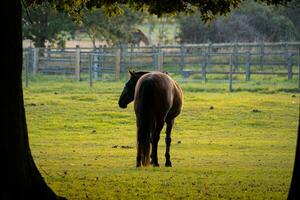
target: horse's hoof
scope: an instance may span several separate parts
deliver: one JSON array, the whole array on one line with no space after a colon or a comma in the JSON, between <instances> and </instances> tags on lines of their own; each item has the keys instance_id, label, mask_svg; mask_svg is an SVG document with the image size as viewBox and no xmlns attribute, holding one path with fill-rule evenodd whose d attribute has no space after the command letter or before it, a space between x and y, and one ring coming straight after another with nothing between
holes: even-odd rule
<instances>
[{"instance_id":1,"label":"horse's hoof","mask_svg":"<svg viewBox=\"0 0 300 200\"><path fill-rule=\"evenodd\" d=\"M153 163L153 165L152 163L153 167L159 167L160 166L159 163Z\"/></svg>"},{"instance_id":2,"label":"horse's hoof","mask_svg":"<svg viewBox=\"0 0 300 200\"><path fill-rule=\"evenodd\" d=\"M141 167L141 163L137 163L136 166L136 168L140 168Z\"/></svg>"},{"instance_id":3,"label":"horse's hoof","mask_svg":"<svg viewBox=\"0 0 300 200\"><path fill-rule=\"evenodd\" d=\"M172 165L170 161L165 163L165 167L172 167Z\"/></svg>"}]
</instances>

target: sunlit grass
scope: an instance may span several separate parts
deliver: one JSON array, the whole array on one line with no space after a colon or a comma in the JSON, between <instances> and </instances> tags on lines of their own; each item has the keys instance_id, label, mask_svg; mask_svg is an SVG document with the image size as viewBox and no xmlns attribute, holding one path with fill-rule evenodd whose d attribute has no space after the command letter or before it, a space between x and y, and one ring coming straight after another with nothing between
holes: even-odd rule
<instances>
[{"instance_id":1,"label":"sunlit grass","mask_svg":"<svg viewBox=\"0 0 300 200\"><path fill-rule=\"evenodd\" d=\"M136 139L135 117L132 104L125 110L119 108L117 102L125 80L118 82L95 82L90 89L87 81L77 82L71 79L37 78L29 82L29 88L24 90L26 113L31 149L36 163L46 181L55 192L70 199L285 199L288 191L292 171L299 115L299 94L288 92L297 90L297 84L295 80L266 83L258 81L235 83L233 93L228 93L228 83L190 83L180 82L185 94L185 100L183 112L176 120L172 135L171 158L173 165L172 169L164 167L164 133L162 133L159 145L159 160L161 167L157 168L150 167L139 169L135 169Z\"/></svg>"}]
</instances>

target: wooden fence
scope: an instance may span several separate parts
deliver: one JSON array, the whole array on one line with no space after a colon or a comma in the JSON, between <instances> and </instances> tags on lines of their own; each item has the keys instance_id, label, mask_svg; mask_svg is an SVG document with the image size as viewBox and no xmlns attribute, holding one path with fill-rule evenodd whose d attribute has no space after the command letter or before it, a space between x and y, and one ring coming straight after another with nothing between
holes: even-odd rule
<instances>
[{"instance_id":1,"label":"wooden fence","mask_svg":"<svg viewBox=\"0 0 300 200\"><path fill-rule=\"evenodd\" d=\"M85 49L80 47L64 49L65 50L46 48L28 48L23 50L24 66L27 76L31 72L33 76L37 74L59 74L70 75L80 81L82 73L88 74L90 81L108 78L112 79L119 80L122 74L127 72L128 69L138 70L161 71L166 71L181 74L183 78L187 80L191 76L206 82L208 74L222 74L231 76L234 74L241 74L245 75L245 80L250 80L252 74L265 75L286 75L289 80L296 74L299 78L300 59L300 42L282 42L280 43L233 43L215 44L211 43L205 44L187 44L168 46L161 46L139 47L128 46L110 47L100 46L96 49Z\"/></svg>"}]
</instances>

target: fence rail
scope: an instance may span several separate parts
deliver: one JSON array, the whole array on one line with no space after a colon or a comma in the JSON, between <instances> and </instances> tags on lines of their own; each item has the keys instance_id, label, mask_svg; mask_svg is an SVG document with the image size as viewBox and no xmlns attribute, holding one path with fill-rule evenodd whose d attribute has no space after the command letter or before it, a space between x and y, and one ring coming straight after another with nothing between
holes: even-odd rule
<instances>
[{"instance_id":1,"label":"fence rail","mask_svg":"<svg viewBox=\"0 0 300 200\"><path fill-rule=\"evenodd\" d=\"M80 48L78 45L76 48L68 48L63 50L47 48L27 48L23 50L24 66L27 76L31 72L33 76L37 74L58 74L71 75L80 81L82 72L91 75L90 80L97 80L106 77L110 77L117 80L120 79L120 75L129 69L157 71L166 71L181 74L185 80L197 73L202 81L207 81L207 74L223 74L232 76L232 74L244 74L247 81L251 79L251 74L264 75L286 75L289 80L296 74L299 78L300 59L300 42L282 42L280 43L233 43L215 44L211 43L205 44L186 44L167 46L161 46L137 47L129 46L109 47L101 46L95 49Z\"/></svg>"}]
</instances>

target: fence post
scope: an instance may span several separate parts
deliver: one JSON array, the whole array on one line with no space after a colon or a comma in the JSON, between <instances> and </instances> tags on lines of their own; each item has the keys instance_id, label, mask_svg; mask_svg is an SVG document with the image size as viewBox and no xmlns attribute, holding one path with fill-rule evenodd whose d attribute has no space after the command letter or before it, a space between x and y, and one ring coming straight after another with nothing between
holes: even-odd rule
<instances>
[{"instance_id":1,"label":"fence post","mask_svg":"<svg viewBox=\"0 0 300 200\"><path fill-rule=\"evenodd\" d=\"M165 70L164 69L164 53L165 52L161 51L161 71Z\"/></svg>"},{"instance_id":2,"label":"fence post","mask_svg":"<svg viewBox=\"0 0 300 200\"><path fill-rule=\"evenodd\" d=\"M212 44L210 41L208 45L207 61L207 66L210 67L211 65L211 56L212 48Z\"/></svg>"},{"instance_id":3,"label":"fence post","mask_svg":"<svg viewBox=\"0 0 300 200\"><path fill-rule=\"evenodd\" d=\"M135 45L131 44L130 49L130 65L132 68L133 64L133 56L134 50L134 46Z\"/></svg>"},{"instance_id":4,"label":"fence post","mask_svg":"<svg viewBox=\"0 0 300 200\"><path fill-rule=\"evenodd\" d=\"M229 92L232 92L232 72L233 68L232 70L233 66L233 62L232 64L233 60L233 56L231 53L230 58L230 63L229 61L230 66L229 79Z\"/></svg>"},{"instance_id":5,"label":"fence post","mask_svg":"<svg viewBox=\"0 0 300 200\"><path fill-rule=\"evenodd\" d=\"M157 59L157 70L162 72L163 70L163 52L161 48L161 46L162 45L158 44Z\"/></svg>"},{"instance_id":6,"label":"fence post","mask_svg":"<svg viewBox=\"0 0 300 200\"><path fill-rule=\"evenodd\" d=\"M29 72L29 58L30 60L29 55L30 55L29 52L24 55L26 55L25 58L26 58L25 63L25 84L26 88L28 88L28 84Z\"/></svg>"},{"instance_id":7,"label":"fence post","mask_svg":"<svg viewBox=\"0 0 300 200\"><path fill-rule=\"evenodd\" d=\"M248 50L246 60L246 81L250 81L250 77L251 75L250 72L251 74L250 69L250 64L251 54Z\"/></svg>"},{"instance_id":8,"label":"fence post","mask_svg":"<svg viewBox=\"0 0 300 200\"><path fill-rule=\"evenodd\" d=\"M101 61L102 57L101 50L102 50L101 46L98 48L94 48L92 54L92 73L95 80L98 80L98 73L100 67L100 69L102 68L101 65Z\"/></svg>"},{"instance_id":9,"label":"fence post","mask_svg":"<svg viewBox=\"0 0 300 200\"><path fill-rule=\"evenodd\" d=\"M125 46L126 45L122 44L120 46L120 68L121 72L125 72L126 66L125 67L126 62L125 57L125 50L124 52L125 48Z\"/></svg>"},{"instance_id":10,"label":"fence post","mask_svg":"<svg viewBox=\"0 0 300 200\"><path fill-rule=\"evenodd\" d=\"M120 60L121 56L120 54L121 52L120 48L117 48L115 54L116 59L115 60L115 80L118 81L120 80L120 64L121 58Z\"/></svg>"},{"instance_id":11,"label":"fence post","mask_svg":"<svg viewBox=\"0 0 300 200\"><path fill-rule=\"evenodd\" d=\"M233 70L235 73L237 66L238 61L237 63L238 60L238 43L235 41L233 49L233 63L234 67Z\"/></svg>"},{"instance_id":12,"label":"fence post","mask_svg":"<svg viewBox=\"0 0 300 200\"><path fill-rule=\"evenodd\" d=\"M159 42L157 46L156 59L156 71L160 71L160 64L161 66L160 60L160 56L161 46Z\"/></svg>"},{"instance_id":13,"label":"fence post","mask_svg":"<svg viewBox=\"0 0 300 200\"><path fill-rule=\"evenodd\" d=\"M88 67L89 65L89 85L91 88L93 83L92 82L92 73L93 69L92 71L93 63L92 65L93 58L92 54L89 54L88 57L89 63Z\"/></svg>"},{"instance_id":14,"label":"fence post","mask_svg":"<svg viewBox=\"0 0 300 200\"><path fill-rule=\"evenodd\" d=\"M162 51L160 50L158 50L157 55L157 71L158 71L162 72L163 70L163 57L164 59L163 55L164 56Z\"/></svg>"},{"instance_id":15,"label":"fence post","mask_svg":"<svg viewBox=\"0 0 300 200\"><path fill-rule=\"evenodd\" d=\"M29 63L28 61L29 67L28 65L28 70L32 70L33 72L32 67L33 69L33 57L32 59L33 55L33 50L31 46L29 46L28 49L28 55Z\"/></svg>"},{"instance_id":16,"label":"fence post","mask_svg":"<svg viewBox=\"0 0 300 200\"><path fill-rule=\"evenodd\" d=\"M80 46L78 45L76 45L76 57L75 72L75 76L77 80L78 81L80 81L81 80L80 75Z\"/></svg>"},{"instance_id":17,"label":"fence post","mask_svg":"<svg viewBox=\"0 0 300 200\"><path fill-rule=\"evenodd\" d=\"M289 58L287 57L289 57L288 53L289 55L288 49L288 45L286 41L284 44L284 50L283 54L285 61L285 65L287 69L288 81L290 79L289 70Z\"/></svg>"},{"instance_id":18,"label":"fence post","mask_svg":"<svg viewBox=\"0 0 300 200\"><path fill-rule=\"evenodd\" d=\"M51 59L51 47L49 44L46 51L46 56L47 60L46 58L46 64L45 62L46 67L48 67Z\"/></svg>"},{"instance_id":19,"label":"fence post","mask_svg":"<svg viewBox=\"0 0 300 200\"><path fill-rule=\"evenodd\" d=\"M200 57L202 57L201 61L202 59L201 68L202 68L201 71L201 76L202 82L206 82L206 55L205 51L201 51L201 53Z\"/></svg>"},{"instance_id":20,"label":"fence post","mask_svg":"<svg viewBox=\"0 0 300 200\"><path fill-rule=\"evenodd\" d=\"M154 72L156 69L156 59L157 61L156 56L156 46L154 45L152 45L152 56L153 70Z\"/></svg>"},{"instance_id":21,"label":"fence post","mask_svg":"<svg viewBox=\"0 0 300 200\"><path fill-rule=\"evenodd\" d=\"M34 53L33 57L34 55L33 60L33 76L34 76L36 75L38 71L39 59L39 48L34 48Z\"/></svg>"},{"instance_id":22,"label":"fence post","mask_svg":"<svg viewBox=\"0 0 300 200\"><path fill-rule=\"evenodd\" d=\"M291 80L293 75L292 68L292 54L290 51L287 55L287 64L288 76L288 80Z\"/></svg>"},{"instance_id":23,"label":"fence post","mask_svg":"<svg viewBox=\"0 0 300 200\"><path fill-rule=\"evenodd\" d=\"M179 63L181 75L183 72L183 71L185 64L185 59L184 61L185 53L185 48L184 43L181 43L180 50L180 63Z\"/></svg>"},{"instance_id":24,"label":"fence post","mask_svg":"<svg viewBox=\"0 0 300 200\"><path fill-rule=\"evenodd\" d=\"M264 43L263 40L260 46L260 71L263 71L263 65L264 51Z\"/></svg>"}]
</instances>

